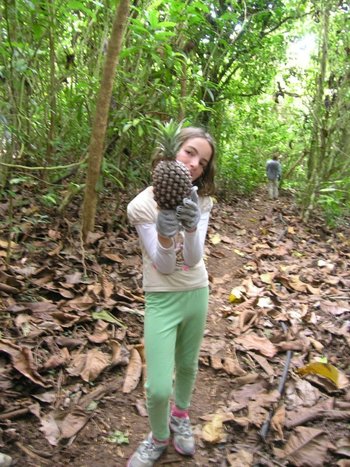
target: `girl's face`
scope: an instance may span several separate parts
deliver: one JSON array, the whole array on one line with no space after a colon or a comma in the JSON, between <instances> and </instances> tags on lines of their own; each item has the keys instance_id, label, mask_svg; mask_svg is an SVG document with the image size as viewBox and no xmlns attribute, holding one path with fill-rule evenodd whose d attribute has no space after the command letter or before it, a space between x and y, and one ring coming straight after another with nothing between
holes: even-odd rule
<instances>
[{"instance_id":1,"label":"girl's face","mask_svg":"<svg viewBox=\"0 0 350 467\"><path fill-rule=\"evenodd\" d=\"M185 166L189 169L192 178L192 182L198 179L202 175L210 160L212 156L212 147L206 139L199 137L190 138L184 142L176 156L176 160L177 160L185 164Z\"/></svg>"}]
</instances>

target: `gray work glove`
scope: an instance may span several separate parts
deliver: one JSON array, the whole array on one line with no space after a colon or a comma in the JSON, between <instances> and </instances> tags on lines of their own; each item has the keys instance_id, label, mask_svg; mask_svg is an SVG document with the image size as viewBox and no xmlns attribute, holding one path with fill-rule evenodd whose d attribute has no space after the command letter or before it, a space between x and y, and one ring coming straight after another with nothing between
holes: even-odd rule
<instances>
[{"instance_id":1,"label":"gray work glove","mask_svg":"<svg viewBox=\"0 0 350 467\"><path fill-rule=\"evenodd\" d=\"M176 235L180 228L178 219L177 218L175 210L160 210L157 217L156 223L156 227L157 231L161 236L166 237L173 237Z\"/></svg>"},{"instance_id":2,"label":"gray work glove","mask_svg":"<svg viewBox=\"0 0 350 467\"><path fill-rule=\"evenodd\" d=\"M198 187L194 186L191 191L191 198L185 198L183 201L183 205L177 207L176 212L176 217L181 223L185 230L194 230L197 226L201 217L201 213L198 204L199 200L197 192Z\"/></svg>"}]
</instances>

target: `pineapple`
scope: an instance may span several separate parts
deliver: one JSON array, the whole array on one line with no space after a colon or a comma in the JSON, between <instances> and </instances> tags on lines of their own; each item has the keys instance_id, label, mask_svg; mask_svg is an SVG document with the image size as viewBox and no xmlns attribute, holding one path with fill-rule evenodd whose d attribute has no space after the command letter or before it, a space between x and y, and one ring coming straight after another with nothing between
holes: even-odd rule
<instances>
[{"instance_id":1,"label":"pineapple","mask_svg":"<svg viewBox=\"0 0 350 467\"><path fill-rule=\"evenodd\" d=\"M178 137L182 125L175 122L171 121L163 125L159 123L156 129L158 134L159 150L162 158L157 164L153 171L152 176L154 198L160 209L171 209L175 210L177 206L181 205L185 197L190 197L192 184L190 172L182 162L176 161L176 155L180 147L180 143Z\"/></svg>"}]
</instances>

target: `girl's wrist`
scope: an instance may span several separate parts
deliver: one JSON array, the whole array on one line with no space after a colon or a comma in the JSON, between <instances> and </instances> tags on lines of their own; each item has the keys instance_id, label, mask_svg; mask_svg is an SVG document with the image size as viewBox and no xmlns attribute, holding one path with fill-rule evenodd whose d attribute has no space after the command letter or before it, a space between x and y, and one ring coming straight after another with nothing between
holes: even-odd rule
<instances>
[{"instance_id":1,"label":"girl's wrist","mask_svg":"<svg viewBox=\"0 0 350 467\"><path fill-rule=\"evenodd\" d=\"M158 240L160 244L163 248L169 248L173 247L174 243L174 239L171 237L165 237L158 234Z\"/></svg>"}]
</instances>

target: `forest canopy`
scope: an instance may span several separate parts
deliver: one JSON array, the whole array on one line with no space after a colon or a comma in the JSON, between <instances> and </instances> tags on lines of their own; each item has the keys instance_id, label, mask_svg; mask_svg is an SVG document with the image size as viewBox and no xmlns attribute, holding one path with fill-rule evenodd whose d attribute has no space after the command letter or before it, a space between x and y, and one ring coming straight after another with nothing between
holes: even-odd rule
<instances>
[{"instance_id":1,"label":"forest canopy","mask_svg":"<svg viewBox=\"0 0 350 467\"><path fill-rule=\"evenodd\" d=\"M116 197L127 188L139 189L149 182L150 158L155 146L154 123L172 119L206 127L214 136L218 147L218 196L248 195L265 182L265 163L272 153L279 152L283 166L283 188L294 191L304 220L308 220L315 209L321 207L329 223L339 222L349 214L350 159L349 155L350 57L349 4L337 1L202 1L136 1L128 7L117 64L112 71L112 86L105 134L101 135L103 151L95 190L113 190ZM63 210L73 197L79 196L86 183L86 170L91 162L88 158L91 137L108 50L112 47L111 34L123 1L76 1L5 0L1 5L0 54L1 105L0 110L0 185L3 196L7 197L24 185L32 184L41 202Z\"/></svg>"}]
</instances>

